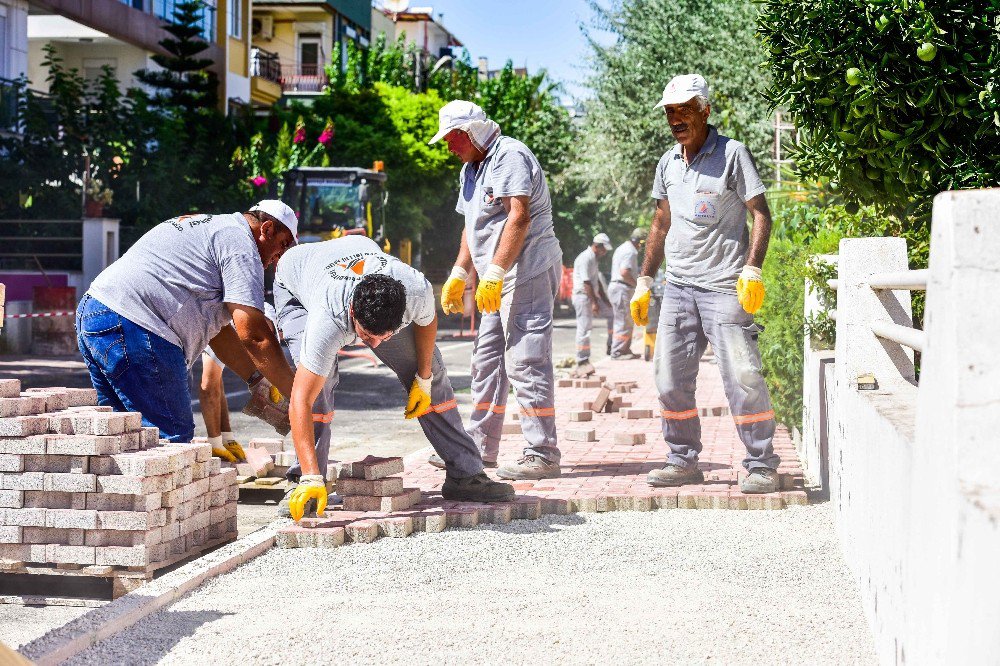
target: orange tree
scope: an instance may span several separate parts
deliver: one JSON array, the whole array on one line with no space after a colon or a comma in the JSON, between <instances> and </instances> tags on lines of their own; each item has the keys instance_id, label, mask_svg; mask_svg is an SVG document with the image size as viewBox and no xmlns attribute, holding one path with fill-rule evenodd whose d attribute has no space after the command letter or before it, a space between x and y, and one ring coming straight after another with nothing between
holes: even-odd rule
<instances>
[{"instance_id":1,"label":"orange tree","mask_svg":"<svg viewBox=\"0 0 1000 666\"><path fill-rule=\"evenodd\" d=\"M765 48L766 64L773 81L768 93L770 103L793 113L802 138L794 158L801 177L830 179L849 202L882 206L899 233L925 237L932 196L942 190L995 186L1000 170L1000 3L990 0L765 0L759 2L758 35Z\"/></svg>"}]
</instances>

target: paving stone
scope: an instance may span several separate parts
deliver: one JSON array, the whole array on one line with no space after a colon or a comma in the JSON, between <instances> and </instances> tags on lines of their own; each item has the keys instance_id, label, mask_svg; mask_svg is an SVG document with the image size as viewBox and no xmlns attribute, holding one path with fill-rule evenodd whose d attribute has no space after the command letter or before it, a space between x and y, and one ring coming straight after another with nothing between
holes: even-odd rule
<instances>
[{"instance_id":1,"label":"paving stone","mask_svg":"<svg viewBox=\"0 0 1000 666\"><path fill-rule=\"evenodd\" d=\"M44 410L44 399L27 396L28 397L0 398L0 418L7 418L19 416L35 415Z\"/></svg>"},{"instance_id":2,"label":"paving stone","mask_svg":"<svg viewBox=\"0 0 1000 666\"><path fill-rule=\"evenodd\" d=\"M804 491L785 491L781 492L781 496L786 506L799 505L808 505L808 494Z\"/></svg>"},{"instance_id":3,"label":"paving stone","mask_svg":"<svg viewBox=\"0 0 1000 666\"><path fill-rule=\"evenodd\" d=\"M514 515L514 511L512 506L508 504L492 504L485 507L479 511L478 518L480 524L506 524L510 523Z\"/></svg>"},{"instance_id":4,"label":"paving stone","mask_svg":"<svg viewBox=\"0 0 1000 666\"><path fill-rule=\"evenodd\" d=\"M596 441L596 436L594 428L569 428L564 431L563 437L568 441L578 441L585 442Z\"/></svg>"},{"instance_id":5,"label":"paving stone","mask_svg":"<svg viewBox=\"0 0 1000 666\"><path fill-rule=\"evenodd\" d=\"M248 442L248 446L254 448L261 448L265 450L270 454L275 454L281 452L283 449L284 440L280 438L253 438Z\"/></svg>"},{"instance_id":6,"label":"paving stone","mask_svg":"<svg viewBox=\"0 0 1000 666\"><path fill-rule=\"evenodd\" d=\"M57 455L106 455L122 453L123 447L123 436L68 435L49 435L46 439L47 443L46 450L38 453L47 453Z\"/></svg>"},{"instance_id":7,"label":"paving stone","mask_svg":"<svg viewBox=\"0 0 1000 666\"><path fill-rule=\"evenodd\" d=\"M370 480L347 478L337 480L336 487L337 493L344 497L365 495L370 496L388 496L403 493L403 477L388 477L390 478Z\"/></svg>"},{"instance_id":8,"label":"paving stone","mask_svg":"<svg viewBox=\"0 0 1000 666\"><path fill-rule=\"evenodd\" d=\"M345 464L341 469L341 475L350 478L359 478L369 480L381 479L404 472L402 457L391 457L387 458L372 456L368 456L363 460Z\"/></svg>"},{"instance_id":9,"label":"paving stone","mask_svg":"<svg viewBox=\"0 0 1000 666\"><path fill-rule=\"evenodd\" d=\"M542 513L549 515L568 515L571 511L570 503L568 499L560 498L548 498L542 497Z\"/></svg>"},{"instance_id":10,"label":"paving stone","mask_svg":"<svg viewBox=\"0 0 1000 666\"><path fill-rule=\"evenodd\" d=\"M471 509L445 508L446 522L448 528L469 528L476 527L479 523L479 511L476 509Z\"/></svg>"},{"instance_id":11,"label":"paving stone","mask_svg":"<svg viewBox=\"0 0 1000 666\"><path fill-rule=\"evenodd\" d=\"M97 406L97 393L96 389L90 388L68 388L66 391L68 398L69 407L80 406Z\"/></svg>"},{"instance_id":12,"label":"paving stone","mask_svg":"<svg viewBox=\"0 0 1000 666\"><path fill-rule=\"evenodd\" d=\"M593 411L598 412L602 412L611 396L611 386L603 385L593 401L592 406Z\"/></svg>"},{"instance_id":13,"label":"paving stone","mask_svg":"<svg viewBox=\"0 0 1000 666\"><path fill-rule=\"evenodd\" d=\"M646 443L646 433L624 432L615 432L613 438L613 443L617 445L642 445Z\"/></svg>"},{"instance_id":14,"label":"paving stone","mask_svg":"<svg viewBox=\"0 0 1000 666\"><path fill-rule=\"evenodd\" d=\"M20 397L21 391L21 387L20 380L16 379L0 379L0 398L15 398Z\"/></svg>"},{"instance_id":15,"label":"paving stone","mask_svg":"<svg viewBox=\"0 0 1000 666\"><path fill-rule=\"evenodd\" d=\"M48 491L78 493L95 492L97 489L97 478L94 474L60 473L44 473L43 490Z\"/></svg>"},{"instance_id":16,"label":"paving stone","mask_svg":"<svg viewBox=\"0 0 1000 666\"><path fill-rule=\"evenodd\" d=\"M54 455L44 454L46 455L24 455L23 460L24 472L40 472L74 474L90 474L90 456L76 456Z\"/></svg>"},{"instance_id":17,"label":"paving stone","mask_svg":"<svg viewBox=\"0 0 1000 666\"><path fill-rule=\"evenodd\" d=\"M18 544L22 543L23 536L22 527L16 526L0 525L0 544Z\"/></svg>"},{"instance_id":18,"label":"paving stone","mask_svg":"<svg viewBox=\"0 0 1000 666\"><path fill-rule=\"evenodd\" d=\"M97 529L97 511L66 509L45 509L45 526L52 528L81 529Z\"/></svg>"},{"instance_id":19,"label":"paving stone","mask_svg":"<svg viewBox=\"0 0 1000 666\"><path fill-rule=\"evenodd\" d=\"M140 447L143 449L150 449L159 446L159 430L155 427L144 426L141 430L140 437Z\"/></svg>"},{"instance_id":20,"label":"paving stone","mask_svg":"<svg viewBox=\"0 0 1000 666\"><path fill-rule=\"evenodd\" d=\"M170 474L164 475L145 477L119 475L97 476L97 491L101 493L132 495L143 495L166 492L173 489L172 478Z\"/></svg>"},{"instance_id":21,"label":"paving stone","mask_svg":"<svg viewBox=\"0 0 1000 666\"><path fill-rule=\"evenodd\" d=\"M12 438L8 437L4 437L0 438L0 453L5 454L42 454L46 453L46 447L47 435L34 435L27 437L16 437Z\"/></svg>"},{"instance_id":22,"label":"paving stone","mask_svg":"<svg viewBox=\"0 0 1000 666\"><path fill-rule=\"evenodd\" d=\"M677 508L682 509L693 509L698 508L697 503L697 498L700 494L698 491L682 490L677 493Z\"/></svg>"},{"instance_id":23,"label":"paving stone","mask_svg":"<svg viewBox=\"0 0 1000 666\"><path fill-rule=\"evenodd\" d=\"M20 472L24 471L24 457L20 454L0 454L0 472Z\"/></svg>"},{"instance_id":24,"label":"paving stone","mask_svg":"<svg viewBox=\"0 0 1000 666\"><path fill-rule=\"evenodd\" d=\"M575 384L573 379L562 378L564 379L556 379L556 388L564 388L571 387Z\"/></svg>"},{"instance_id":25,"label":"paving stone","mask_svg":"<svg viewBox=\"0 0 1000 666\"><path fill-rule=\"evenodd\" d=\"M377 521L373 520L358 520L349 524L344 528L347 538L354 543L370 543L376 540L379 536L379 529Z\"/></svg>"},{"instance_id":26,"label":"paving stone","mask_svg":"<svg viewBox=\"0 0 1000 666\"><path fill-rule=\"evenodd\" d=\"M23 506L24 496L24 491L18 490L0 490L0 510L7 508L20 508Z\"/></svg>"},{"instance_id":27,"label":"paving stone","mask_svg":"<svg viewBox=\"0 0 1000 666\"><path fill-rule=\"evenodd\" d=\"M381 535L385 537L398 538L409 536L413 531L413 522L412 518L406 517L387 517L377 521Z\"/></svg>"},{"instance_id":28,"label":"paving stone","mask_svg":"<svg viewBox=\"0 0 1000 666\"><path fill-rule=\"evenodd\" d=\"M269 452L262 448L248 447L245 449L246 457L246 464L249 465L253 475L259 477L263 477L274 468L274 462Z\"/></svg>"},{"instance_id":29,"label":"paving stone","mask_svg":"<svg viewBox=\"0 0 1000 666\"><path fill-rule=\"evenodd\" d=\"M576 388L599 388L603 385L603 381L599 379L578 379L574 381L573 386Z\"/></svg>"},{"instance_id":30,"label":"paving stone","mask_svg":"<svg viewBox=\"0 0 1000 666\"><path fill-rule=\"evenodd\" d=\"M620 413L624 419L641 419L652 418L653 414L651 409L630 407L621 409Z\"/></svg>"},{"instance_id":31,"label":"paving stone","mask_svg":"<svg viewBox=\"0 0 1000 666\"><path fill-rule=\"evenodd\" d=\"M171 473L171 463L168 456L151 451L149 452L132 452L106 456L95 456L90 459L91 471L97 475L156 476Z\"/></svg>"},{"instance_id":32,"label":"paving stone","mask_svg":"<svg viewBox=\"0 0 1000 666\"><path fill-rule=\"evenodd\" d=\"M593 418L593 411L570 411L568 415L570 422L582 422L591 421Z\"/></svg>"},{"instance_id":33,"label":"paving stone","mask_svg":"<svg viewBox=\"0 0 1000 666\"><path fill-rule=\"evenodd\" d=\"M536 497L522 497L517 498L515 502L515 518L522 520L533 520L541 517L541 500Z\"/></svg>"},{"instance_id":34,"label":"paving stone","mask_svg":"<svg viewBox=\"0 0 1000 666\"><path fill-rule=\"evenodd\" d=\"M127 567L131 566L138 567L146 566L164 557L155 558L156 553L163 551L153 546L139 546L127 547L105 546L90 549L95 551L93 563L106 565Z\"/></svg>"},{"instance_id":35,"label":"paving stone","mask_svg":"<svg viewBox=\"0 0 1000 666\"><path fill-rule=\"evenodd\" d=\"M419 488L409 488L398 494L380 497L358 496L350 496L344 497L344 510L364 512L376 511L387 512L399 511L407 509L420 500L421 494Z\"/></svg>"},{"instance_id":36,"label":"paving stone","mask_svg":"<svg viewBox=\"0 0 1000 666\"><path fill-rule=\"evenodd\" d=\"M30 527L45 527L46 523L46 513L49 509L41 508L8 508L4 509L0 509L0 524L13 526Z\"/></svg>"},{"instance_id":37,"label":"paving stone","mask_svg":"<svg viewBox=\"0 0 1000 666\"><path fill-rule=\"evenodd\" d=\"M24 490L39 491L44 489L44 473L40 472L22 472L20 473L0 473L0 489L9 490Z\"/></svg>"},{"instance_id":38,"label":"paving stone","mask_svg":"<svg viewBox=\"0 0 1000 666\"><path fill-rule=\"evenodd\" d=\"M24 508L31 508L68 509L78 509L82 510L87 508L86 501L88 494L81 493L43 491L25 491L23 500Z\"/></svg>"},{"instance_id":39,"label":"paving stone","mask_svg":"<svg viewBox=\"0 0 1000 666\"><path fill-rule=\"evenodd\" d=\"M45 558L47 562L56 563L63 563L88 565L97 563L102 564L112 564L108 562L95 562L95 548L87 546L77 546L53 544L45 545Z\"/></svg>"}]
</instances>

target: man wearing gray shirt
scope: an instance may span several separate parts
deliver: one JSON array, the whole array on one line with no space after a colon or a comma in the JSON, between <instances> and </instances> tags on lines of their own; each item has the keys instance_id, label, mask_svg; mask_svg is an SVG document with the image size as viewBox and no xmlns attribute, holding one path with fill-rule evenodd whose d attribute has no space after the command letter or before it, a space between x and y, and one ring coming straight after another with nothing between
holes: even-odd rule
<instances>
[{"instance_id":1,"label":"man wearing gray shirt","mask_svg":"<svg viewBox=\"0 0 1000 666\"><path fill-rule=\"evenodd\" d=\"M426 436L446 466L447 476L441 492L445 499L464 501L508 501L515 495L511 485L494 482L484 474L480 453L463 427L447 372L435 343L437 323L432 286L419 271L382 252L376 243L367 237L354 236L299 246L288 252L278 265L273 288L279 328L297 366L290 400L290 419L298 463L287 474L300 482L288 495L289 514L297 521L304 515L308 503L315 500L317 513L322 513L327 500L325 480L334 412L334 390L338 382L338 352L360 339L395 374L408 393L404 418L417 418Z\"/></svg>"},{"instance_id":2,"label":"man wearing gray shirt","mask_svg":"<svg viewBox=\"0 0 1000 666\"><path fill-rule=\"evenodd\" d=\"M660 396L663 436L671 451L664 469L649 472L648 481L652 486L676 486L703 482L704 477L697 464L702 447L700 423L695 400L695 387L700 357L710 342L715 351L736 429L748 452L743 463L749 474L739 484L744 493L762 493L778 491L778 457L771 446L776 422L763 376L757 338L763 329L752 318L764 299L761 271L771 230L771 217L764 195L765 190L747 146L720 134L709 122L708 83L698 74L677 76L668 83L656 108L663 107L677 145L665 153L657 165L652 193L656 206L641 273L630 306L636 325L647 325L652 278L666 256L666 276L654 358L656 384ZM754 218L752 235L747 227L748 212Z\"/></svg>"},{"instance_id":3,"label":"man wearing gray shirt","mask_svg":"<svg viewBox=\"0 0 1000 666\"><path fill-rule=\"evenodd\" d=\"M576 317L576 375L585 377L597 372L590 362L591 348L591 336L594 316L606 316L608 324L608 345L610 350L611 340L611 311L601 284L598 261L612 249L610 238L604 233L599 233L593 239L592 244L580 253L574 262L572 301Z\"/></svg>"},{"instance_id":4,"label":"man wearing gray shirt","mask_svg":"<svg viewBox=\"0 0 1000 666\"><path fill-rule=\"evenodd\" d=\"M222 362L250 384L254 395L269 395L272 385L286 396L292 387L292 372L264 315L264 269L276 262L295 241L297 222L294 212L279 200L264 200L245 213L180 215L156 226L96 278L77 308L76 323L79 345L101 405L142 413L144 425L159 427L162 437L175 442L191 442L194 432L188 371L204 348L210 344Z\"/></svg>"},{"instance_id":5,"label":"man wearing gray shirt","mask_svg":"<svg viewBox=\"0 0 1000 666\"><path fill-rule=\"evenodd\" d=\"M472 362L472 388L474 410L469 429L487 464L496 463L509 388L512 384L521 409L520 422L526 443L521 459L498 468L497 476L510 480L553 478L560 475L554 411L554 379L551 336L553 308L561 277L561 249L553 230L552 211L546 179L537 159L523 143L501 134L500 128L474 103L458 100L447 103L439 112L439 130L429 143L445 139L451 152L463 160L457 209L466 221L456 264L442 289L442 307L445 314L463 311L462 295L471 270L480 276L475 298L481 317Z\"/></svg>"},{"instance_id":6,"label":"man wearing gray shirt","mask_svg":"<svg viewBox=\"0 0 1000 666\"><path fill-rule=\"evenodd\" d=\"M639 272L638 259L639 250L644 246L647 234L645 229L635 228L628 240L615 249L612 258L611 281L608 289L613 312L613 322L611 356L612 360L630 360L639 357L631 351L633 329L633 322L630 314L629 305Z\"/></svg>"}]
</instances>

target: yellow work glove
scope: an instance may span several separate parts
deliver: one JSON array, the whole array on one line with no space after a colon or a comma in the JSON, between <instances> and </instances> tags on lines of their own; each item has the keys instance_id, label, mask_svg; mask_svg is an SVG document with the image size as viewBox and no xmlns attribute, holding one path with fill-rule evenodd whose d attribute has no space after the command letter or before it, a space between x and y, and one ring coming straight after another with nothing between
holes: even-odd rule
<instances>
[{"instance_id":1,"label":"yellow work glove","mask_svg":"<svg viewBox=\"0 0 1000 666\"><path fill-rule=\"evenodd\" d=\"M284 397L277 388L272 385L269 390L269 396L272 403L277 404L283 401Z\"/></svg>"},{"instance_id":2,"label":"yellow work glove","mask_svg":"<svg viewBox=\"0 0 1000 666\"><path fill-rule=\"evenodd\" d=\"M448 314L462 313L464 309L463 296L468 276L467 272L462 268L458 266L454 266L450 276L443 286L441 293L441 302L443 313Z\"/></svg>"},{"instance_id":3,"label":"yellow work glove","mask_svg":"<svg viewBox=\"0 0 1000 666\"><path fill-rule=\"evenodd\" d=\"M236 456L226 448L220 447L212 447L212 455L223 460L224 461L232 463L237 463L238 461Z\"/></svg>"},{"instance_id":4,"label":"yellow work glove","mask_svg":"<svg viewBox=\"0 0 1000 666\"><path fill-rule=\"evenodd\" d=\"M319 518L324 516L328 495L325 481L321 475L303 475L289 497L289 504L290 514L294 521L299 522L305 514L306 503L311 499L316 501L316 514Z\"/></svg>"},{"instance_id":5,"label":"yellow work glove","mask_svg":"<svg viewBox=\"0 0 1000 666\"><path fill-rule=\"evenodd\" d=\"M648 316L653 278L648 276L642 276L637 279L635 290L630 302L630 312L635 325L640 326L646 326L648 323Z\"/></svg>"},{"instance_id":6,"label":"yellow work glove","mask_svg":"<svg viewBox=\"0 0 1000 666\"><path fill-rule=\"evenodd\" d=\"M761 269L747 264L742 270L741 274L737 282L737 293L738 299L744 310L750 314L755 314L762 305L765 294L765 288L762 279L762 274Z\"/></svg>"},{"instance_id":7,"label":"yellow work glove","mask_svg":"<svg viewBox=\"0 0 1000 666\"><path fill-rule=\"evenodd\" d=\"M405 419L411 419L420 416L431 406L431 399L430 395L432 383L432 377L422 378L418 374L412 382L405 413Z\"/></svg>"},{"instance_id":8,"label":"yellow work glove","mask_svg":"<svg viewBox=\"0 0 1000 666\"><path fill-rule=\"evenodd\" d=\"M475 296L477 307L481 313L487 314L499 311L501 302L501 295L503 284L503 279L506 273L505 269L495 264L490 264L485 272L481 277Z\"/></svg>"},{"instance_id":9,"label":"yellow work glove","mask_svg":"<svg viewBox=\"0 0 1000 666\"><path fill-rule=\"evenodd\" d=\"M246 462L246 455L244 450L238 441L232 440L234 441L225 442L224 445L225 450L233 456L240 462Z\"/></svg>"}]
</instances>

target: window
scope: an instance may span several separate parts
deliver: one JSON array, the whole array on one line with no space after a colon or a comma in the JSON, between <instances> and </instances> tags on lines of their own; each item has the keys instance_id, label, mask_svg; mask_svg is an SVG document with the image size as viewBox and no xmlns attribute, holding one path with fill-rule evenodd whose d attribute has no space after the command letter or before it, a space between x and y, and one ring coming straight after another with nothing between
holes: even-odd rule
<instances>
[{"instance_id":1,"label":"window","mask_svg":"<svg viewBox=\"0 0 1000 666\"><path fill-rule=\"evenodd\" d=\"M215 16L217 0L201 0L200 17L198 24L201 29L201 37L210 43L215 43ZM174 12L176 0L153 0L153 8L156 16L168 22L174 21Z\"/></svg>"},{"instance_id":2,"label":"window","mask_svg":"<svg viewBox=\"0 0 1000 666\"><path fill-rule=\"evenodd\" d=\"M0 77L8 77L6 57L9 46L7 32L8 28L7 13L7 6L0 4Z\"/></svg>"},{"instance_id":3,"label":"window","mask_svg":"<svg viewBox=\"0 0 1000 666\"><path fill-rule=\"evenodd\" d=\"M227 10L229 29L229 35L240 40L243 34L242 21L243 14L242 9L242 0L228 0Z\"/></svg>"},{"instance_id":4,"label":"window","mask_svg":"<svg viewBox=\"0 0 1000 666\"><path fill-rule=\"evenodd\" d=\"M303 33L299 35L299 74L307 76L315 76L321 73L323 63L322 44L320 33Z\"/></svg>"}]
</instances>

